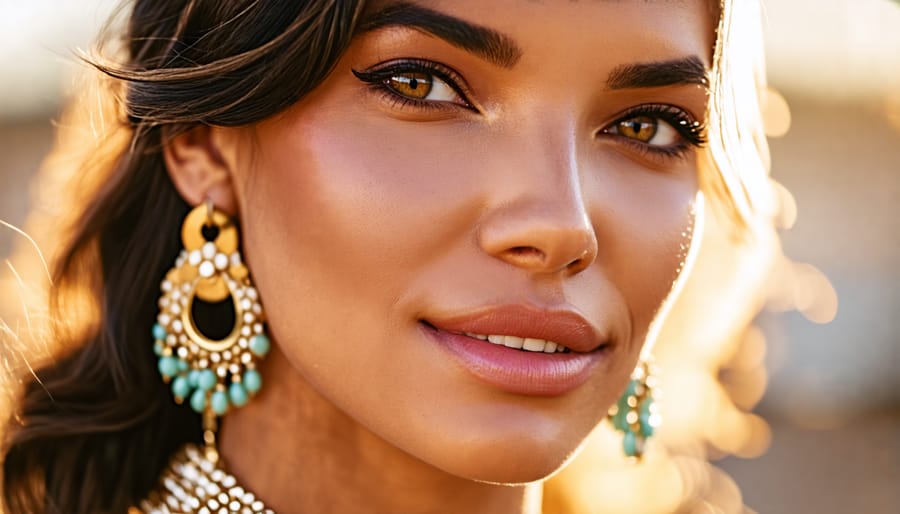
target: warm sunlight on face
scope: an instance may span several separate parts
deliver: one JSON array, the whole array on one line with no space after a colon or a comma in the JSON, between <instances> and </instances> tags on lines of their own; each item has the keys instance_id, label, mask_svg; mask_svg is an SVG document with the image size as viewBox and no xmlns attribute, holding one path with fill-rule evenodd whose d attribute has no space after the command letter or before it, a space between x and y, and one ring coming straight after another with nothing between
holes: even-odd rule
<instances>
[{"instance_id":1,"label":"warm sunlight on face","mask_svg":"<svg viewBox=\"0 0 900 514\"><path fill-rule=\"evenodd\" d=\"M603 417L633 370L651 323L676 278L690 240L692 204L698 191L696 153L703 140L714 20L704 1L674 3L608 2L555 3L473 2L410 4L369 13L362 32L323 85L283 115L254 127L238 153L238 194L248 262L267 305L271 330L284 357L321 395L379 437L430 464L460 476L498 483L540 480L561 466Z\"/></svg>"}]
</instances>

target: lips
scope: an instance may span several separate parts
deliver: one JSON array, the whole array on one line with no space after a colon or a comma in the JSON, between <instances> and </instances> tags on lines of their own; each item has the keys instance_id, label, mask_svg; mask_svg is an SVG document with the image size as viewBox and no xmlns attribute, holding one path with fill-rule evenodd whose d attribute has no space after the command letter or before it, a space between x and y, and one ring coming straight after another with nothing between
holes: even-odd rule
<instances>
[{"instance_id":1,"label":"lips","mask_svg":"<svg viewBox=\"0 0 900 514\"><path fill-rule=\"evenodd\" d=\"M509 336L524 341L529 339L555 343L575 352L587 353L598 349L606 342L604 337L583 317L571 310L551 310L525 305L510 305L484 309L471 314L453 317L426 319L425 322L437 329L450 333L491 336Z\"/></svg>"},{"instance_id":2,"label":"lips","mask_svg":"<svg viewBox=\"0 0 900 514\"><path fill-rule=\"evenodd\" d=\"M541 396L555 396L565 394L577 388L589 379L596 366L607 357L607 341L590 323L573 311L547 310L528 306L514 305L486 309L462 316L424 319L422 323L427 335L436 342L459 364L472 375L487 385L510 393Z\"/></svg>"}]
</instances>

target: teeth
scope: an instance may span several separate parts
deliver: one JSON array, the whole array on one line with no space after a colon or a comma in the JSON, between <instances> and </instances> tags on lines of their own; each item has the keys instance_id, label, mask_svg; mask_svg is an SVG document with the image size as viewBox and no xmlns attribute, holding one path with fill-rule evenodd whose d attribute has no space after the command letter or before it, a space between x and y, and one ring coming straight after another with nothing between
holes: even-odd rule
<instances>
[{"instance_id":1,"label":"teeth","mask_svg":"<svg viewBox=\"0 0 900 514\"><path fill-rule=\"evenodd\" d=\"M519 337L511 336L504 336L504 346L512 348L519 349L523 348L524 339Z\"/></svg>"},{"instance_id":2,"label":"teeth","mask_svg":"<svg viewBox=\"0 0 900 514\"><path fill-rule=\"evenodd\" d=\"M465 332L466 336L499 345L521 350L540 353L559 353L568 351L568 348L555 342L534 338L523 338L515 336L503 335L484 335Z\"/></svg>"},{"instance_id":3,"label":"teeth","mask_svg":"<svg viewBox=\"0 0 900 514\"><path fill-rule=\"evenodd\" d=\"M534 352L543 352L546 344L546 341L540 339L528 338L524 340L523 349Z\"/></svg>"}]
</instances>

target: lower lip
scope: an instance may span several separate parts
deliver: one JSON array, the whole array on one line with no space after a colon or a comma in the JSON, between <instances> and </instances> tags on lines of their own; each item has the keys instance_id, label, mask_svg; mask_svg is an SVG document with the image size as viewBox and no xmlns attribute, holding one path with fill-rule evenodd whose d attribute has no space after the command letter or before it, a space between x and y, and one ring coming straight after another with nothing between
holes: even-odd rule
<instances>
[{"instance_id":1,"label":"lower lip","mask_svg":"<svg viewBox=\"0 0 900 514\"><path fill-rule=\"evenodd\" d=\"M557 396L565 394L579 387L588 380L596 366L604 359L608 352L603 348L587 353L572 352L551 354L525 351L498 345L459 334L447 332L422 323L424 330L463 365L465 369L484 382L506 392L517 394L536 396Z\"/></svg>"}]
</instances>

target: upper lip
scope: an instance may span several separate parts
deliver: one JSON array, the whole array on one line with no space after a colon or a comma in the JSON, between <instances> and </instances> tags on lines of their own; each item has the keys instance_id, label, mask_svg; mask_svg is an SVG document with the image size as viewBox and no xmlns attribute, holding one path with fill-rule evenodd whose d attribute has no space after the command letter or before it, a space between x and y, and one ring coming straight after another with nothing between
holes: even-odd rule
<instances>
[{"instance_id":1,"label":"upper lip","mask_svg":"<svg viewBox=\"0 0 900 514\"><path fill-rule=\"evenodd\" d=\"M450 333L489 335L505 335L546 340L555 342L577 352L590 352L604 345L607 341L594 326L574 310L562 309L550 309L527 305L505 305L484 308L477 311L461 315L426 319L424 321L436 328Z\"/></svg>"}]
</instances>

